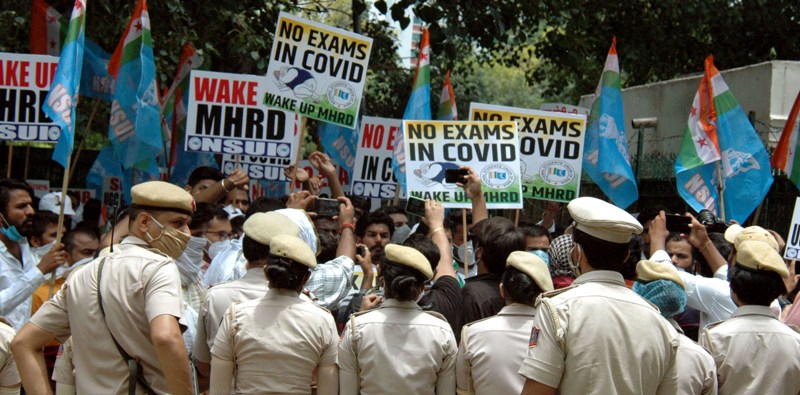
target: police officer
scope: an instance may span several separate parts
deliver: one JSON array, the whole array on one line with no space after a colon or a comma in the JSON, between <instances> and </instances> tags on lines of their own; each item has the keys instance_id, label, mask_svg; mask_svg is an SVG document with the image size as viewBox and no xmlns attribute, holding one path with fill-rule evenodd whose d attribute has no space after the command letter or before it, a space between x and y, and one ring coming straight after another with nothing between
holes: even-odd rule
<instances>
[{"instance_id":1,"label":"police officer","mask_svg":"<svg viewBox=\"0 0 800 395\"><path fill-rule=\"evenodd\" d=\"M341 395L362 394L419 394L435 392L441 394L455 394L455 363L457 347L452 330L446 320L438 313L422 311L416 302L422 292L425 281L433 278L433 268L424 255L414 248L390 244L384 249L379 280L385 291L386 299L380 308L353 314L343 332L338 355L340 390Z\"/></svg>"},{"instance_id":2,"label":"police officer","mask_svg":"<svg viewBox=\"0 0 800 395\"><path fill-rule=\"evenodd\" d=\"M711 353L717 366L720 394L800 394L800 357L800 335L775 317L769 307L770 303L786 291L783 279L789 277L789 272L781 256L766 242L755 240L744 240L735 247L737 251L734 265L730 267L728 274L732 298L738 307L731 318L707 326L699 336L700 344Z\"/></svg>"},{"instance_id":3,"label":"police officer","mask_svg":"<svg viewBox=\"0 0 800 395\"><path fill-rule=\"evenodd\" d=\"M502 277L500 292L507 304L497 315L463 326L456 368L458 393L493 394L520 394L525 380L516 373L525 356L533 321L536 311L534 304L539 294L553 290L553 285L547 265L540 257L530 252L515 251L508 256L506 269Z\"/></svg>"},{"instance_id":4,"label":"police officer","mask_svg":"<svg viewBox=\"0 0 800 395\"><path fill-rule=\"evenodd\" d=\"M269 230L262 228L254 232L247 233L243 241L243 248L252 257L256 254L255 260L266 259L266 276L269 283L269 291L261 298L232 305L226 312L212 347L211 394L250 394L281 393L288 394L311 393L314 373L317 372L318 395L336 395L338 387L338 371L336 365L338 337L334 320L331 313L309 301L300 298L300 293L310 276L310 270L317 267L316 257L308 245L297 236L281 234L271 237L269 248L260 241Z\"/></svg>"},{"instance_id":5,"label":"police officer","mask_svg":"<svg viewBox=\"0 0 800 395\"><path fill-rule=\"evenodd\" d=\"M569 258L579 276L570 287L544 294L534 320L528 353L519 371L527 379L522 394L580 393L587 394L648 394L677 392L677 372L675 362L678 344L677 332L659 315L658 310L627 288L620 271L629 252L628 245L632 234L641 232L642 228L638 221L622 209L595 198L582 197L569 202L568 210L575 222L573 233L574 246Z\"/></svg>"},{"instance_id":6,"label":"police officer","mask_svg":"<svg viewBox=\"0 0 800 395\"><path fill-rule=\"evenodd\" d=\"M687 302L687 296L685 292L685 284L676 271L659 262L643 260L637 263L637 279L633 286L633 291L658 307L662 316L681 334L679 338L680 342L676 361L678 372L680 394L693 395L710 395L717 394L717 375L716 366L711 355L691 339L684 335L678 323L672 318L683 311Z\"/></svg>"},{"instance_id":7,"label":"police officer","mask_svg":"<svg viewBox=\"0 0 800 395\"><path fill-rule=\"evenodd\" d=\"M180 277L174 261L183 251L189 238L188 226L195 202L189 193L174 185L156 180L136 185L131 190L132 200L129 229L130 235L113 248L114 252L76 269L58 293L41 307L27 325L19 332L12 345L25 388L28 393L46 393L50 389L42 361L41 348L54 337L63 343L72 333L77 394L112 394L128 392L132 385L138 394L147 386L157 393L191 394L189 362L178 321L181 315Z\"/></svg>"}]
</instances>

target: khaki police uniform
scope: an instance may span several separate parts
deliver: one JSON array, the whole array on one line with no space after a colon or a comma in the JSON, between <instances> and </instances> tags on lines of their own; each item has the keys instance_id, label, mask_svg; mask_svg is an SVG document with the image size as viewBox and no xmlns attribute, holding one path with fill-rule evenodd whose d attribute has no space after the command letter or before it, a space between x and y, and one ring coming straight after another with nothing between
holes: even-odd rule
<instances>
[{"instance_id":1,"label":"khaki police uniform","mask_svg":"<svg viewBox=\"0 0 800 395\"><path fill-rule=\"evenodd\" d=\"M536 309L528 305L515 303L505 307L495 316L480 320L464 326L456 365L458 393L493 394L518 394L523 390L524 378L516 373L525 357Z\"/></svg>"},{"instance_id":2,"label":"khaki police uniform","mask_svg":"<svg viewBox=\"0 0 800 395\"><path fill-rule=\"evenodd\" d=\"M235 304L226 312L211 349L213 358L234 362L236 367L234 392L238 394L289 393L311 393L312 374L315 368L336 364L338 335L334 321L330 312L310 302L302 300L298 292L284 289L270 289L263 298Z\"/></svg>"},{"instance_id":3,"label":"khaki police uniform","mask_svg":"<svg viewBox=\"0 0 800 395\"><path fill-rule=\"evenodd\" d=\"M10 349L10 343L16 333L9 321L4 318L0 317L0 389L0 393L13 393L12 387L18 394L21 380Z\"/></svg>"},{"instance_id":4,"label":"khaki police uniform","mask_svg":"<svg viewBox=\"0 0 800 395\"><path fill-rule=\"evenodd\" d=\"M30 322L53 335L63 344L71 334L75 352L73 359L75 368L77 393L96 394L127 393L129 372L128 366L114 345L109 329L123 349L141 364L145 379L154 390L165 393L168 389L166 379L163 375L150 336L150 321L161 315L171 315L180 319L182 303L180 276L172 259L148 248L144 241L133 236L129 236L114 248L114 252L76 269L58 293L38 310ZM105 321L97 301L97 272L100 259L106 259L100 284L105 310Z\"/></svg>"},{"instance_id":5,"label":"khaki police uniform","mask_svg":"<svg viewBox=\"0 0 800 395\"><path fill-rule=\"evenodd\" d=\"M530 337L528 353L519 371L526 378L557 389L562 394L675 394L678 390L676 356L679 343L678 334L662 317L655 307L628 288L621 274L615 271L593 270L579 276L571 287L544 294L540 301ZM571 201L567 208L576 223L575 229L595 238L618 244L628 244L632 233L641 233L641 225L627 212L599 199L584 197ZM582 249L576 244L578 259L583 260Z\"/></svg>"},{"instance_id":6,"label":"khaki police uniform","mask_svg":"<svg viewBox=\"0 0 800 395\"><path fill-rule=\"evenodd\" d=\"M669 319L670 324L680 333L680 345L678 349L676 362L678 371L679 390L679 394L686 395L714 395L718 393L717 370L713 359L708 352L692 340L683 334L678 323L672 319Z\"/></svg>"},{"instance_id":7,"label":"khaki police uniform","mask_svg":"<svg viewBox=\"0 0 800 395\"><path fill-rule=\"evenodd\" d=\"M268 287L262 267L250 268L242 279L216 285L207 290L204 302L200 310L197 327L197 331L192 355L197 360L203 362L211 362L211 356L210 351L225 312L232 304L261 298L267 293Z\"/></svg>"},{"instance_id":8,"label":"khaki police uniform","mask_svg":"<svg viewBox=\"0 0 800 395\"><path fill-rule=\"evenodd\" d=\"M700 344L712 355L717 366L720 394L768 394L773 395L788 394L797 395L800 391L800 338L799 334L773 316L769 307L765 306L746 305L740 307L730 319L707 326L700 335Z\"/></svg>"}]
</instances>

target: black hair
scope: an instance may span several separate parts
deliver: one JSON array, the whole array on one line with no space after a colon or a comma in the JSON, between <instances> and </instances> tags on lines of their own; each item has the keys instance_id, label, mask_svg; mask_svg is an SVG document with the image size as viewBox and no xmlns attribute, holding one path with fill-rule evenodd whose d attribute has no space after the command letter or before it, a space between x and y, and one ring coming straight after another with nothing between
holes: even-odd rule
<instances>
[{"instance_id":1,"label":"black hair","mask_svg":"<svg viewBox=\"0 0 800 395\"><path fill-rule=\"evenodd\" d=\"M26 235L26 236L31 237L36 237L41 240L43 236L47 229L48 225L53 224L58 224L58 215L49 211L39 211L34 214L32 218L32 225Z\"/></svg>"},{"instance_id":2,"label":"black hair","mask_svg":"<svg viewBox=\"0 0 800 395\"><path fill-rule=\"evenodd\" d=\"M329 232L319 232L318 235L320 248L320 252L317 258L317 262L321 263L330 261L336 258L336 255L338 248L339 241L337 237Z\"/></svg>"},{"instance_id":3,"label":"black hair","mask_svg":"<svg viewBox=\"0 0 800 395\"><path fill-rule=\"evenodd\" d=\"M420 233L415 233L411 235L404 241L403 246L411 247L421 252L429 262L433 271L435 271L437 265L441 258L441 255L439 250L435 243L428 237Z\"/></svg>"},{"instance_id":4,"label":"black hair","mask_svg":"<svg viewBox=\"0 0 800 395\"><path fill-rule=\"evenodd\" d=\"M504 272L502 278L503 289L506 299L512 303L519 303L533 306L536 299L542 292L541 288L537 285L533 279L526 274L513 267L509 266Z\"/></svg>"},{"instance_id":5,"label":"black hair","mask_svg":"<svg viewBox=\"0 0 800 395\"><path fill-rule=\"evenodd\" d=\"M590 266L594 269L601 270L608 270L621 272L624 266L625 260L629 253L629 243L617 243L606 241L590 235L574 227L573 232L573 237L574 243L580 244L581 248L586 256Z\"/></svg>"},{"instance_id":6,"label":"black hair","mask_svg":"<svg viewBox=\"0 0 800 395\"><path fill-rule=\"evenodd\" d=\"M246 219L245 217L240 215L230 219L231 229L232 227L232 233L235 235L241 235L243 232L243 226Z\"/></svg>"},{"instance_id":7,"label":"black hair","mask_svg":"<svg viewBox=\"0 0 800 395\"><path fill-rule=\"evenodd\" d=\"M536 238L546 236L548 240L548 242L552 241L552 237L548 229L541 225L531 225L529 226L520 227L520 230L525 237L531 237Z\"/></svg>"},{"instance_id":8,"label":"black hair","mask_svg":"<svg viewBox=\"0 0 800 395\"><path fill-rule=\"evenodd\" d=\"M449 214L446 218L446 221L449 221L451 231L454 235L457 231L456 227L463 224L463 219L461 210L451 210ZM471 212L467 212L467 227L470 227L472 224L472 216Z\"/></svg>"},{"instance_id":9,"label":"black hair","mask_svg":"<svg viewBox=\"0 0 800 395\"><path fill-rule=\"evenodd\" d=\"M628 244L629 253L624 263L620 272L624 279L634 281L637 279L636 266L641 257L644 246L643 239L640 235L633 234Z\"/></svg>"},{"instance_id":10,"label":"black hair","mask_svg":"<svg viewBox=\"0 0 800 395\"><path fill-rule=\"evenodd\" d=\"M392 298L401 301L415 301L420 295L422 291L422 287L427 279L421 272L406 266L398 264L387 259L383 253L380 265L381 270L381 274L384 279L384 290L386 298Z\"/></svg>"},{"instance_id":11,"label":"black hair","mask_svg":"<svg viewBox=\"0 0 800 395\"><path fill-rule=\"evenodd\" d=\"M384 224L388 227L390 238L394 233L394 225L392 219L386 214L379 212L372 212L360 217L356 223L355 228L355 235L359 237L364 237L366 233L366 229L371 225L376 224Z\"/></svg>"},{"instance_id":12,"label":"black hair","mask_svg":"<svg viewBox=\"0 0 800 395\"><path fill-rule=\"evenodd\" d=\"M208 166L202 166L194 169L190 174L187 183L191 187L193 187L202 180L210 179L215 181L219 181L224 178L224 174L219 170L215 168Z\"/></svg>"},{"instance_id":13,"label":"black hair","mask_svg":"<svg viewBox=\"0 0 800 395\"><path fill-rule=\"evenodd\" d=\"M710 232L708 235L709 239L724 259L727 260L733 250L733 245L724 238L724 234L715 232ZM695 248L692 249L695 263L693 269L695 273L705 277L713 277L714 273L701 251Z\"/></svg>"},{"instance_id":14,"label":"black hair","mask_svg":"<svg viewBox=\"0 0 800 395\"><path fill-rule=\"evenodd\" d=\"M738 263L729 268L728 275L731 290L743 305L753 305L768 306L777 298L785 292L785 285L781 277L778 273L771 271L761 271L748 268Z\"/></svg>"},{"instance_id":15,"label":"black hair","mask_svg":"<svg viewBox=\"0 0 800 395\"><path fill-rule=\"evenodd\" d=\"M384 213L388 215L393 214L401 214L406 215L406 212L404 208L400 206L384 206L375 211Z\"/></svg>"},{"instance_id":16,"label":"black hair","mask_svg":"<svg viewBox=\"0 0 800 395\"><path fill-rule=\"evenodd\" d=\"M658 205L649 206L642 208L637 218L638 221L644 229L648 229L649 222L656 218L660 213L660 211L668 212L664 206L656 204Z\"/></svg>"},{"instance_id":17,"label":"black hair","mask_svg":"<svg viewBox=\"0 0 800 395\"><path fill-rule=\"evenodd\" d=\"M347 196L353 205L357 215L360 214L360 216L366 216L371 210L371 200L357 195L347 194Z\"/></svg>"},{"instance_id":18,"label":"black hair","mask_svg":"<svg viewBox=\"0 0 800 395\"><path fill-rule=\"evenodd\" d=\"M420 221L416 226L417 226L413 234L427 235L431 230L424 222ZM443 229L450 230L452 235L454 231L454 228L451 221L447 218L444 218L443 223Z\"/></svg>"},{"instance_id":19,"label":"black hair","mask_svg":"<svg viewBox=\"0 0 800 395\"><path fill-rule=\"evenodd\" d=\"M271 198L266 197L262 196L257 198L253 201L251 203L246 213L245 212L245 217L248 218L256 213L264 213L280 209L285 208L285 201L281 201L281 199Z\"/></svg>"},{"instance_id":20,"label":"black hair","mask_svg":"<svg viewBox=\"0 0 800 395\"><path fill-rule=\"evenodd\" d=\"M33 200L34 195L33 190L27 182L17 179L0 179L0 212L4 217L7 216L7 207L10 200L10 195L13 190L25 190Z\"/></svg>"},{"instance_id":21,"label":"black hair","mask_svg":"<svg viewBox=\"0 0 800 395\"><path fill-rule=\"evenodd\" d=\"M71 252L74 247L74 240L76 235L81 234L85 235L94 240L99 240L99 236L95 230L88 228L79 226L75 228L67 231L62 237L62 242L64 245L66 252Z\"/></svg>"},{"instance_id":22,"label":"black hair","mask_svg":"<svg viewBox=\"0 0 800 395\"><path fill-rule=\"evenodd\" d=\"M309 268L302 264L287 258L273 255L269 255L267 259L267 263L264 269L270 288L284 289L288 289L300 292L310 274Z\"/></svg>"},{"instance_id":23,"label":"black hair","mask_svg":"<svg viewBox=\"0 0 800 395\"><path fill-rule=\"evenodd\" d=\"M525 237L516 228L511 220L503 217L494 217L481 221L483 224L477 237L479 241L477 244L473 244L475 249L479 247L483 247L482 260L489 272L501 275L505 271L507 257L514 251L524 251L526 246L525 241Z\"/></svg>"},{"instance_id":24,"label":"black hair","mask_svg":"<svg viewBox=\"0 0 800 395\"><path fill-rule=\"evenodd\" d=\"M270 255L270 248L268 245L262 244L246 235L245 235L242 242L242 249L243 255L247 261L252 266L262 266Z\"/></svg>"},{"instance_id":25,"label":"black hair","mask_svg":"<svg viewBox=\"0 0 800 395\"><path fill-rule=\"evenodd\" d=\"M197 203L195 211L192 213L190 225L189 224L190 229L195 230L200 228L214 219L216 219L221 221L228 220L228 213L220 207L210 203Z\"/></svg>"},{"instance_id":26,"label":"black hair","mask_svg":"<svg viewBox=\"0 0 800 395\"><path fill-rule=\"evenodd\" d=\"M89 198L84 204L84 206L82 218L83 222L87 222L91 226L96 227L99 221L101 215L102 205L101 201L95 198Z\"/></svg>"}]
</instances>

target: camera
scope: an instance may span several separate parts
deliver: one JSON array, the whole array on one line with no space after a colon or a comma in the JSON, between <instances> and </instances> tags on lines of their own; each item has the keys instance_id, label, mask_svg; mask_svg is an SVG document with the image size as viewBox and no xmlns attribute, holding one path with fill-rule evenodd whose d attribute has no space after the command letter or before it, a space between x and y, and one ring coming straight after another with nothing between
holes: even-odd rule
<instances>
[{"instance_id":1,"label":"camera","mask_svg":"<svg viewBox=\"0 0 800 395\"><path fill-rule=\"evenodd\" d=\"M706 227L707 232L712 233L723 233L728 229L728 225L715 216L713 213L706 209L702 209L698 214L697 219L700 223Z\"/></svg>"}]
</instances>

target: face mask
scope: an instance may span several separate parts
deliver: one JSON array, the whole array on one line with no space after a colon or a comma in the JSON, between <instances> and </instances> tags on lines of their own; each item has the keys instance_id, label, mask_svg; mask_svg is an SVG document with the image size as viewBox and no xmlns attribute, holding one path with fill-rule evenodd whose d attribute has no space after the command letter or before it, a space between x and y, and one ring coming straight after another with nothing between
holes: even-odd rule
<instances>
[{"instance_id":1,"label":"face mask","mask_svg":"<svg viewBox=\"0 0 800 395\"><path fill-rule=\"evenodd\" d=\"M544 251L540 250L539 250L528 251L542 259L548 268L549 268L550 262L550 258L548 253Z\"/></svg>"},{"instance_id":2,"label":"face mask","mask_svg":"<svg viewBox=\"0 0 800 395\"><path fill-rule=\"evenodd\" d=\"M56 272L56 276L60 278L68 278L72 271L85 264L90 262L95 258L91 257L87 257L73 263L71 266L62 266L58 268Z\"/></svg>"},{"instance_id":3,"label":"face mask","mask_svg":"<svg viewBox=\"0 0 800 395\"><path fill-rule=\"evenodd\" d=\"M145 234L148 239L147 241L149 246L175 259L179 258L185 249L191 236L174 228L164 226L151 216L151 218L155 224L161 227L161 233L156 237L152 237L147 231Z\"/></svg>"},{"instance_id":4,"label":"face mask","mask_svg":"<svg viewBox=\"0 0 800 395\"><path fill-rule=\"evenodd\" d=\"M91 257L87 257L77 261L70 266L71 269L73 269L81 266L92 261L95 258Z\"/></svg>"},{"instance_id":5,"label":"face mask","mask_svg":"<svg viewBox=\"0 0 800 395\"><path fill-rule=\"evenodd\" d=\"M23 236L19 232L16 227L9 224L1 214L0 218L7 227L0 228L0 233L4 235L8 239L13 242L18 242L22 240Z\"/></svg>"},{"instance_id":6,"label":"face mask","mask_svg":"<svg viewBox=\"0 0 800 395\"><path fill-rule=\"evenodd\" d=\"M55 244L55 240L53 240L53 241L45 245L44 245L37 247L32 247L30 248L31 252L40 257L42 257L50 251Z\"/></svg>"},{"instance_id":7,"label":"face mask","mask_svg":"<svg viewBox=\"0 0 800 395\"><path fill-rule=\"evenodd\" d=\"M207 252L209 257L213 260L216 256L222 252L230 246L231 246L231 240L222 240L217 242L212 243L208 248Z\"/></svg>"},{"instance_id":8,"label":"face mask","mask_svg":"<svg viewBox=\"0 0 800 395\"><path fill-rule=\"evenodd\" d=\"M579 249L578 244L573 244L572 250L570 252L567 257L569 266L572 268L575 273L576 277L581 275L580 262L580 256L577 262L573 261L572 254L578 247ZM582 256L582 251L581 254Z\"/></svg>"},{"instance_id":9,"label":"face mask","mask_svg":"<svg viewBox=\"0 0 800 395\"><path fill-rule=\"evenodd\" d=\"M208 241L205 237L191 237L184 252L176 259L176 264L178 268L182 284L187 285L200 281L201 270L200 270L203 263L203 250Z\"/></svg>"}]
</instances>

